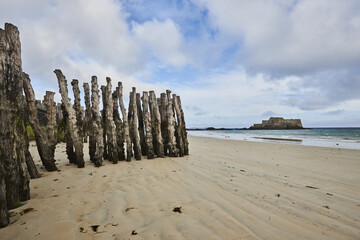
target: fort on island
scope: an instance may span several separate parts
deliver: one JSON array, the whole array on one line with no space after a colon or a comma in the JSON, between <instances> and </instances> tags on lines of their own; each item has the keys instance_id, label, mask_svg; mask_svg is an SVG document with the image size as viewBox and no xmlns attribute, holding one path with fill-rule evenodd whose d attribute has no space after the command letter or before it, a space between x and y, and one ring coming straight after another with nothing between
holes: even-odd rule
<instances>
[{"instance_id":1,"label":"fort on island","mask_svg":"<svg viewBox=\"0 0 360 240\"><path fill-rule=\"evenodd\" d=\"M255 124L248 129L253 130L270 129L268 130L275 129L303 129L303 127L300 119L285 119L281 117L270 117L269 120L263 120L261 124Z\"/></svg>"}]
</instances>

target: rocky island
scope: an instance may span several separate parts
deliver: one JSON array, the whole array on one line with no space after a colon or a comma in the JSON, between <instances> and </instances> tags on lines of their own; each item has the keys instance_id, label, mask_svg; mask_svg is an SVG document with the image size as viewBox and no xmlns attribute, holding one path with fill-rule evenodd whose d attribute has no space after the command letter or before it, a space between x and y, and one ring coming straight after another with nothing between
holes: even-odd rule
<instances>
[{"instance_id":1,"label":"rocky island","mask_svg":"<svg viewBox=\"0 0 360 240\"><path fill-rule=\"evenodd\" d=\"M274 129L278 130L279 129L303 129L303 127L300 119L285 119L281 117L270 117L269 120L263 120L261 124L255 124L248 129L252 130L256 130L269 129L269 130Z\"/></svg>"}]
</instances>

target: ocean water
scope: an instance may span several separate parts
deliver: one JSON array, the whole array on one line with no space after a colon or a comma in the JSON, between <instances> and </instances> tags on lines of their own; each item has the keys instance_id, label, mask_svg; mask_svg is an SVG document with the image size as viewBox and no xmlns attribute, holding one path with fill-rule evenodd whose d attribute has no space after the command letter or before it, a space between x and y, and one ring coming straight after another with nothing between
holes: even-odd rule
<instances>
[{"instance_id":1,"label":"ocean water","mask_svg":"<svg viewBox=\"0 0 360 240\"><path fill-rule=\"evenodd\" d=\"M313 128L309 129L289 130L230 130L200 131L188 131L188 135L192 136L211 137L224 139L243 140L261 142L273 142L287 144L291 144L311 146L354 149L360 149L360 128Z\"/></svg>"}]
</instances>

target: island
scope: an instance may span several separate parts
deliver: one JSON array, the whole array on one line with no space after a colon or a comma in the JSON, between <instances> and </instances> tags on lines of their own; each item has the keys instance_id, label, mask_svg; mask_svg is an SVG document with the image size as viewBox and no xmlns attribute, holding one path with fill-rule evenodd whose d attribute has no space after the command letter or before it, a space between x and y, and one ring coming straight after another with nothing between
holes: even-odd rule
<instances>
[{"instance_id":1,"label":"island","mask_svg":"<svg viewBox=\"0 0 360 240\"><path fill-rule=\"evenodd\" d=\"M277 130L282 129L303 129L303 127L300 119L285 119L281 117L270 117L269 120L263 120L261 124L255 124L248 129L253 130L260 130L264 129L268 130L275 129Z\"/></svg>"}]
</instances>

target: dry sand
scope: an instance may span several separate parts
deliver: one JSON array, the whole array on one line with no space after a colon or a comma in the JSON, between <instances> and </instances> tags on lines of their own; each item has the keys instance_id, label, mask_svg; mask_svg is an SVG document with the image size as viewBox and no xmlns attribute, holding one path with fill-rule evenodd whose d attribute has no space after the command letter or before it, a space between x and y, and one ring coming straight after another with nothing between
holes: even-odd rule
<instances>
[{"instance_id":1,"label":"dry sand","mask_svg":"<svg viewBox=\"0 0 360 240\"><path fill-rule=\"evenodd\" d=\"M31 181L31 199L19 208L11 211L15 215L11 218L14 223L0 231L0 239L45 239L235 239L360 239L360 150L353 150L315 147L189 137L191 155L183 158L168 158L127 162L120 162L117 166L105 161L105 166L96 169L90 162L86 154L86 167L82 169L67 165L64 143L57 146L56 157L60 172L47 173L42 168L43 178ZM32 154L38 164L39 158L32 142ZM99 225L97 232L92 231L91 225ZM181 213L173 212L174 207L181 207Z\"/></svg>"}]
</instances>

